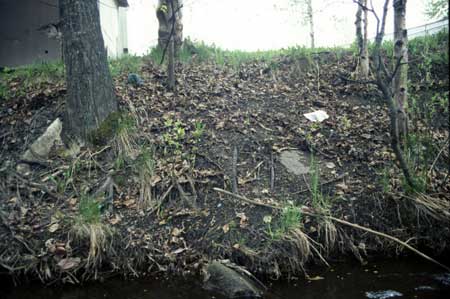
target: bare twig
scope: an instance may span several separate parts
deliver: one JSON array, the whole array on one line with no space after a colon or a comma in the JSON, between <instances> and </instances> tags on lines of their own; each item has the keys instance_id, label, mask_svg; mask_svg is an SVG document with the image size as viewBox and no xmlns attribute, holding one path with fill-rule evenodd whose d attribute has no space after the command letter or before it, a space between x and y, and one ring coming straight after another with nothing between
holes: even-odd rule
<instances>
[{"instance_id":1,"label":"bare twig","mask_svg":"<svg viewBox=\"0 0 450 299\"><path fill-rule=\"evenodd\" d=\"M275 175L274 164L274 157L272 148L271 146L270 161L270 191L273 192L274 192Z\"/></svg>"},{"instance_id":2,"label":"bare twig","mask_svg":"<svg viewBox=\"0 0 450 299\"><path fill-rule=\"evenodd\" d=\"M232 186L232 190L234 194L237 194L238 192L237 170L238 154L237 146L235 145L233 146L232 163L232 171L231 176Z\"/></svg>"}]
</instances>

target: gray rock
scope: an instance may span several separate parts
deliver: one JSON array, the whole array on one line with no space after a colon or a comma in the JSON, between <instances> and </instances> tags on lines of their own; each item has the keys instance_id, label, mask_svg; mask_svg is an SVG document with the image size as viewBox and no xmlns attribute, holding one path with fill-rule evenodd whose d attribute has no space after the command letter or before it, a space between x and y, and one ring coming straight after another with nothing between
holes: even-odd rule
<instances>
[{"instance_id":1,"label":"gray rock","mask_svg":"<svg viewBox=\"0 0 450 299\"><path fill-rule=\"evenodd\" d=\"M137 74L135 73L130 73L128 76L127 80L128 84L130 84L134 86L135 87L142 86L144 83L143 79Z\"/></svg>"},{"instance_id":2,"label":"gray rock","mask_svg":"<svg viewBox=\"0 0 450 299\"><path fill-rule=\"evenodd\" d=\"M30 147L21 157L22 161L34 163L38 163L47 159L53 146L62 143L61 139L62 123L58 117L46 130Z\"/></svg>"},{"instance_id":3,"label":"gray rock","mask_svg":"<svg viewBox=\"0 0 450 299\"><path fill-rule=\"evenodd\" d=\"M294 173L292 174L299 175L308 174L310 170L309 166L307 166L309 158L307 154L296 150L290 150L288 151L283 151L280 156L280 160L281 164L285 166L289 172Z\"/></svg>"},{"instance_id":4,"label":"gray rock","mask_svg":"<svg viewBox=\"0 0 450 299\"><path fill-rule=\"evenodd\" d=\"M235 270L228 267L217 261L213 261L207 265L204 271L205 273L204 288L210 291L219 293L229 298L262 298L262 292L251 280L251 279L239 273Z\"/></svg>"}]
</instances>

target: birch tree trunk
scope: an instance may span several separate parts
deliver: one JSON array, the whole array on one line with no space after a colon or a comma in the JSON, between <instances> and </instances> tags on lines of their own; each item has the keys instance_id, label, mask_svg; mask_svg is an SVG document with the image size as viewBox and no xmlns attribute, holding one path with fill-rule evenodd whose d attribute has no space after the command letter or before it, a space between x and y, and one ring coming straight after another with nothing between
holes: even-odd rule
<instances>
[{"instance_id":1,"label":"birch tree trunk","mask_svg":"<svg viewBox=\"0 0 450 299\"><path fill-rule=\"evenodd\" d=\"M401 64L397 69L393 81L393 93L398 115L397 120L398 131L400 135L406 136L408 132L408 118L405 109L407 101L407 86L408 78L407 73L408 69L407 32L405 24L406 6L407 0L393 0L394 14L394 64L401 63Z\"/></svg>"},{"instance_id":2,"label":"birch tree trunk","mask_svg":"<svg viewBox=\"0 0 450 299\"><path fill-rule=\"evenodd\" d=\"M117 111L118 103L114 93L113 84L109 69L106 51L101 30L99 12L97 0L59 0L60 18L62 22L62 42L63 54L66 72L67 89L66 106L66 117L63 130L82 142L88 141L90 133L99 127L102 122L113 112Z\"/></svg>"},{"instance_id":3,"label":"birch tree trunk","mask_svg":"<svg viewBox=\"0 0 450 299\"><path fill-rule=\"evenodd\" d=\"M356 28L356 35L358 47L358 58L357 69L356 71L360 79L366 79L369 75L369 61L367 33L368 23L368 14L367 9L362 8L367 6L367 0L359 0L358 9L357 11L355 24Z\"/></svg>"},{"instance_id":4,"label":"birch tree trunk","mask_svg":"<svg viewBox=\"0 0 450 299\"><path fill-rule=\"evenodd\" d=\"M307 17L309 22L310 32L310 36L311 48L315 48L315 42L314 23L314 18L313 13L312 0L306 0L307 10Z\"/></svg>"}]
</instances>

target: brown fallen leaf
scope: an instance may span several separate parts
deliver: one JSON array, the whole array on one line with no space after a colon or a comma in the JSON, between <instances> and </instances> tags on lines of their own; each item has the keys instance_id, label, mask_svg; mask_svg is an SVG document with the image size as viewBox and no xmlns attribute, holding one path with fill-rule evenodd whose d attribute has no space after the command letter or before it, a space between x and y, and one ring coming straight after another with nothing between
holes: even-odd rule
<instances>
[{"instance_id":1,"label":"brown fallen leaf","mask_svg":"<svg viewBox=\"0 0 450 299\"><path fill-rule=\"evenodd\" d=\"M78 258L68 258L62 259L57 265L62 269L60 270L66 271L76 267L80 264L81 260L81 259L77 257Z\"/></svg>"}]
</instances>

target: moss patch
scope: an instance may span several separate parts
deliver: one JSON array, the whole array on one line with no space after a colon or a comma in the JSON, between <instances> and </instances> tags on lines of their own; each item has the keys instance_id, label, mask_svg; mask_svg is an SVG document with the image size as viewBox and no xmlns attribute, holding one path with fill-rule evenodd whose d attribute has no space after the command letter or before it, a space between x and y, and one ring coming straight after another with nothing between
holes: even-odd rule
<instances>
[{"instance_id":1,"label":"moss patch","mask_svg":"<svg viewBox=\"0 0 450 299\"><path fill-rule=\"evenodd\" d=\"M92 131L89 135L88 139L92 144L97 145L105 145L113 138L124 128L132 127L135 125L132 117L127 112L119 111L118 112L114 112L109 115L100 125L98 129Z\"/></svg>"}]
</instances>

